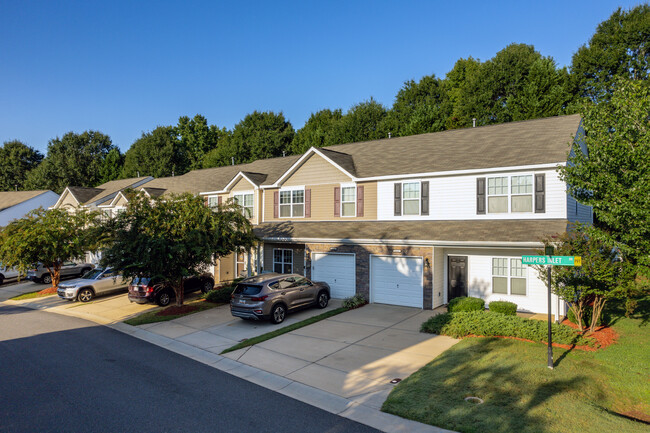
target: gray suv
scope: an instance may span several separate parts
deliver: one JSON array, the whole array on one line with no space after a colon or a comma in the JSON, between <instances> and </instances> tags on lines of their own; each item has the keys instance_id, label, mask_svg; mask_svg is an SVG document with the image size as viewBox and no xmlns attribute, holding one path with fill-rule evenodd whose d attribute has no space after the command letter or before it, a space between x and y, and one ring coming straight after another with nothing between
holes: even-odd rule
<instances>
[{"instance_id":1,"label":"gray suv","mask_svg":"<svg viewBox=\"0 0 650 433\"><path fill-rule=\"evenodd\" d=\"M330 286L324 282L313 282L299 274L286 274L268 273L245 279L238 283L231 296L230 308L233 316L246 319L263 320L269 320L274 324L280 323L284 320L287 313L301 308L313 306L321 308L327 307L330 297Z\"/></svg>"},{"instance_id":2,"label":"gray suv","mask_svg":"<svg viewBox=\"0 0 650 433\"><path fill-rule=\"evenodd\" d=\"M60 278L73 277L78 277L82 276L95 267L89 263L67 261L62 263L60 270ZM38 263L33 269L28 270L27 274L27 278L35 282L41 282L45 284L50 284L52 281L49 271L42 263Z\"/></svg>"}]
</instances>

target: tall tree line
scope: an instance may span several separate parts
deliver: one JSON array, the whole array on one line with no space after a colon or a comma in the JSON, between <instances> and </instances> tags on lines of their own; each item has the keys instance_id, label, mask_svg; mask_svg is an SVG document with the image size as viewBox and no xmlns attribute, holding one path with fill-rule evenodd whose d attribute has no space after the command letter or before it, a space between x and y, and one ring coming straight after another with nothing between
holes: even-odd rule
<instances>
[{"instance_id":1,"label":"tall tree line","mask_svg":"<svg viewBox=\"0 0 650 433\"><path fill-rule=\"evenodd\" d=\"M430 74L419 79L406 81L397 93L392 107L385 107L372 98L354 105L344 113L342 109L325 109L312 113L302 128L296 131L282 113L256 111L247 115L231 130L209 124L206 118L198 114L192 118L182 116L176 125L159 126L141 135L123 155L108 136L96 131L72 132L50 140L46 157L17 140L4 143L0 148L0 190L27 189L50 189L60 192L67 185L94 186L114 179L148 175L156 177L179 175L195 169L214 167L303 152L310 148L352 142L470 127L475 119L477 126L575 113L586 103L596 104L610 100L614 83L621 79L648 83L650 56L650 5L641 5L627 11L620 8L598 26L593 37L574 54L570 68L559 68L551 57L545 57L531 45L511 44L486 61L472 58L459 59L443 79Z\"/></svg>"}]
</instances>

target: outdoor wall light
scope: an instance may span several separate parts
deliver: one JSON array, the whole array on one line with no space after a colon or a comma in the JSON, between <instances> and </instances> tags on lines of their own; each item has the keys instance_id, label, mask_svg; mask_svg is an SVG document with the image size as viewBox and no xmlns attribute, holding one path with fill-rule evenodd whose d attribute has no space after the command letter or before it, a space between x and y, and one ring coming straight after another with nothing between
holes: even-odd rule
<instances>
[{"instance_id":1,"label":"outdoor wall light","mask_svg":"<svg viewBox=\"0 0 650 433\"><path fill-rule=\"evenodd\" d=\"M428 257L426 258L425 259L425 267L428 268L430 267L430 261Z\"/></svg>"}]
</instances>

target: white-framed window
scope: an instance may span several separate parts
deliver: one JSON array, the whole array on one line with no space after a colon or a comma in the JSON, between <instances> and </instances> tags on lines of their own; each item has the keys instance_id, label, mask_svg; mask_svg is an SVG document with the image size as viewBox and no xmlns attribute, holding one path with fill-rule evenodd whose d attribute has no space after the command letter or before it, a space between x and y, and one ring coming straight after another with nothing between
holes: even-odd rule
<instances>
[{"instance_id":1,"label":"white-framed window","mask_svg":"<svg viewBox=\"0 0 650 433\"><path fill-rule=\"evenodd\" d=\"M251 219L254 215L254 193L239 193L233 195L233 198L236 204L237 204L243 208L244 215Z\"/></svg>"},{"instance_id":2,"label":"white-framed window","mask_svg":"<svg viewBox=\"0 0 650 433\"><path fill-rule=\"evenodd\" d=\"M342 185L341 188L341 207L340 211L342 217L352 217L356 216L356 186L346 186Z\"/></svg>"},{"instance_id":3,"label":"white-framed window","mask_svg":"<svg viewBox=\"0 0 650 433\"><path fill-rule=\"evenodd\" d=\"M420 186L421 186L420 182L404 182L402 185L402 215L420 215L420 203L421 193Z\"/></svg>"},{"instance_id":4,"label":"white-framed window","mask_svg":"<svg viewBox=\"0 0 650 433\"><path fill-rule=\"evenodd\" d=\"M208 199L208 207L210 207L212 209L216 209L218 206L218 196L209 196Z\"/></svg>"},{"instance_id":5,"label":"white-framed window","mask_svg":"<svg viewBox=\"0 0 650 433\"><path fill-rule=\"evenodd\" d=\"M289 249L273 249L273 271L279 273L293 273L293 250Z\"/></svg>"},{"instance_id":6,"label":"white-framed window","mask_svg":"<svg viewBox=\"0 0 650 433\"><path fill-rule=\"evenodd\" d=\"M101 212L101 221L107 221L111 219L112 217L112 213L111 209L103 209Z\"/></svg>"},{"instance_id":7,"label":"white-framed window","mask_svg":"<svg viewBox=\"0 0 650 433\"><path fill-rule=\"evenodd\" d=\"M533 212L533 174L527 174L521 175L490 177L487 180L487 209L488 213L506 213L510 212L514 213Z\"/></svg>"},{"instance_id":8,"label":"white-framed window","mask_svg":"<svg viewBox=\"0 0 650 433\"><path fill-rule=\"evenodd\" d=\"M523 265L521 258L510 258L496 257L492 259L492 293L508 295L521 295L525 296L527 293L527 265Z\"/></svg>"},{"instance_id":9,"label":"white-framed window","mask_svg":"<svg viewBox=\"0 0 650 433\"><path fill-rule=\"evenodd\" d=\"M279 193L279 215L281 218L304 217L304 208L305 194L304 189L293 189L291 190L281 190Z\"/></svg>"}]
</instances>

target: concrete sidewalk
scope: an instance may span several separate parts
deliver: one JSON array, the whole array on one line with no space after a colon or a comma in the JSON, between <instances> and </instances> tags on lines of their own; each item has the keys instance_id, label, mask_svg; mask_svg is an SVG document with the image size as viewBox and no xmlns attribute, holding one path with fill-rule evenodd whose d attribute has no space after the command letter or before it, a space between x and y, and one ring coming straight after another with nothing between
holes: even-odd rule
<instances>
[{"instance_id":1,"label":"concrete sidewalk","mask_svg":"<svg viewBox=\"0 0 650 433\"><path fill-rule=\"evenodd\" d=\"M280 325L273 325L268 322L251 322L232 317L227 305L186 316L172 321L134 327L121 322L125 318L156 307L152 305L130 304L124 294L100 299L87 304L70 303L55 296L25 301L6 301L12 304L83 318L104 325L165 348L317 407L387 432L448 432L439 428L419 423L381 412L380 408L394 384L389 383L392 378L405 378L457 341L451 338L418 333L420 324L436 312L410 308L371 304L359 309L346 312L248 348L229 353L223 356L218 353L244 339L254 337L322 313L320 309L310 308L291 315ZM340 301L332 300L327 310L340 306Z\"/></svg>"}]
</instances>

